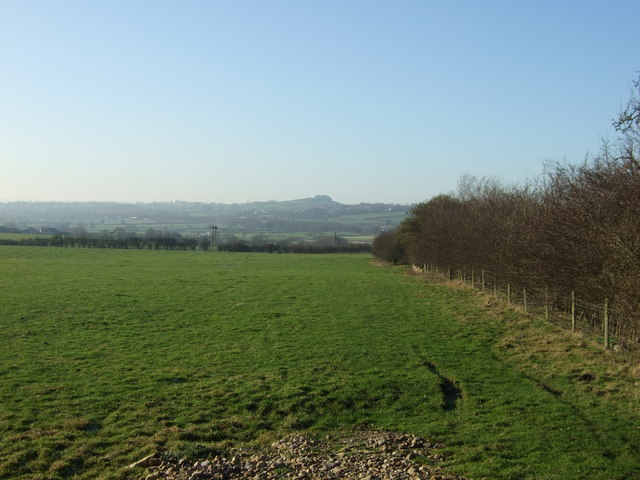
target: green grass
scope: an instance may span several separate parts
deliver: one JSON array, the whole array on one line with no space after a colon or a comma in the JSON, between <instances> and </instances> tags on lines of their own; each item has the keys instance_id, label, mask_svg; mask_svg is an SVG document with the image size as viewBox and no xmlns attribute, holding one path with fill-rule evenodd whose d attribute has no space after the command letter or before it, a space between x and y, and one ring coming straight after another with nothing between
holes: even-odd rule
<instances>
[{"instance_id":1,"label":"green grass","mask_svg":"<svg viewBox=\"0 0 640 480\"><path fill-rule=\"evenodd\" d=\"M629 362L538 322L524 319L513 312L481 309L476 293L428 283L399 269L376 267L367 255L287 255L0 247L0 464L0 478L127 478L144 472L131 472L126 465L156 450L201 455L237 444L266 444L296 429L331 433L363 425L414 433L445 444L446 469L479 479L607 479L640 478L637 372ZM585 383L582 374L589 373L594 379Z\"/></svg>"},{"instance_id":2,"label":"green grass","mask_svg":"<svg viewBox=\"0 0 640 480\"><path fill-rule=\"evenodd\" d=\"M35 234L15 233L0 233L0 239L5 240L21 240L35 238L50 238L52 235Z\"/></svg>"}]
</instances>

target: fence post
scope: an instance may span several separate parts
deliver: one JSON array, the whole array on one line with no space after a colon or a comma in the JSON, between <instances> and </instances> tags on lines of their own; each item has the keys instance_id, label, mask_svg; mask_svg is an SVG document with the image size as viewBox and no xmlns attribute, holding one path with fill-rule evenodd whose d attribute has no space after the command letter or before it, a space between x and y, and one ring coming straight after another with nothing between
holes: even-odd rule
<instances>
[{"instance_id":1,"label":"fence post","mask_svg":"<svg viewBox=\"0 0 640 480\"><path fill-rule=\"evenodd\" d=\"M549 321L549 300L548 287L549 286L545 285L545 320L548 321Z\"/></svg>"},{"instance_id":2,"label":"fence post","mask_svg":"<svg viewBox=\"0 0 640 480\"><path fill-rule=\"evenodd\" d=\"M507 304L509 304L510 306L511 300L511 285L509 284L507 284Z\"/></svg>"},{"instance_id":3,"label":"fence post","mask_svg":"<svg viewBox=\"0 0 640 480\"><path fill-rule=\"evenodd\" d=\"M526 288L523 288L523 298L524 310L526 314L527 312L527 297Z\"/></svg>"},{"instance_id":4,"label":"fence post","mask_svg":"<svg viewBox=\"0 0 640 480\"><path fill-rule=\"evenodd\" d=\"M472 267L471 272L471 284L472 288L475 288L475 281L474 270Z\"/></svg>"},{"instance_id":5,"label":"fence post","mask_svg":"<svg viewBox=\"0 0 640 480\"><path fill-rule=\"evenodd\" d=\"M605 298L604 307L604 316L603 320L604 326L603 324L604 330L604 347L607 348L609 347L609 320L608 303L608 299Z\"/></svg>"},{"instance_id":6,"label":"fence post","mask_svg":"<svg viewBox=\"0 0 640 480\"><path fill-rule=\"evenodd\" d=\"M571 327L572 333L574 333L576 328L575 304L575 292L573 289L571 292Z\"/></svg>"},{"instance_id":7,"label":"fence post","mask_svg":"<svg viewBox=\"0 0 640 480\"><path fill-rule=\"evenodd\" d=\"M485 293L485 273L484 269L482 269L481 274L482 293Z\"/></svg>"}]
</instances>

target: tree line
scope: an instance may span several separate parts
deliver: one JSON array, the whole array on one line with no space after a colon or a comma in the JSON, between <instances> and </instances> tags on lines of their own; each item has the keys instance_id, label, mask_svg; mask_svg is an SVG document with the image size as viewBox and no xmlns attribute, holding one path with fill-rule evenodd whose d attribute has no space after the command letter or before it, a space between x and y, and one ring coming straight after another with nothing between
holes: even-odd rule
<instances>
[{"instance_id":1,"label":"tree line","mask_svg":"<svg viewBox=\"0 0 640 480\"><path fill-rule=\"evenodd\" d=\"M84 232L76 234L35 235L22 238L0 238L0 245L33 246L65 247L70 248L138 249L159 250L193 250L210 251L213 247L210 236L202 235L196 236L190 235L184 236L176 232L148 229L143 235L127 231L121 228L117 228L112 231L95 234ZM287 238L277 240L261 235L248 239L238 237L234 235L226 235L216 246L216 251L237 252L302 253L355 253L370 252L371 246L365 243L352 243L341 237L330 235L319 236L315 241Z\"/></svg>"},{"instance_id":2,"label":"tree line","mask_svg":"<svg viewBox=\"0 0 640 480\"><path fill-rule=\"evenodd\" d=\"M415 206L397 229L380 234L374 239L372 251L377 258L391 263L411 263L419 266L436 265L454 275L461 271L489 272L499 282L523 289L544 289L551 302L562 303L570 294L594 303L607 301L624 323L625 336L637 342L640 336L640 87L640 79L635 82L630 102L613 123L620 137L614 142L603 144L600 152L575 165L559 162L546 164L544 174L521 185L505 185L496 178L461 177L457 193L439 195Z\"/></svg>"},{"instance_id":3,"label":"tree line","mask_svg":"<svg viewBox=\"0 0 640 480\"><path fill-rule=\"evenodd\" d=\"M176 232L160 231L149 229L144 235L139 235L133 232L128 232L121 228L117 228L111 232L91 233L85 232L77 234L34 235L21 238L0 238L0 245L33 246L43 246L77 248L131 249L174 250L195 250L200 247L197 237L185 237Z\"/></svg>"}]
</instances>

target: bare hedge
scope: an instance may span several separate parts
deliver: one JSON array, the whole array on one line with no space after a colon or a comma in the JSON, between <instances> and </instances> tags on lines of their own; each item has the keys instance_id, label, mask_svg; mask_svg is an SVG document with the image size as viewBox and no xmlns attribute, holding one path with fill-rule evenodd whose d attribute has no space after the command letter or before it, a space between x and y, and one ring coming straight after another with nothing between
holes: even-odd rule
<instances>
[{"instance_id":1,"label":"bare hedge","mask_svg":"<svg viewBox=\"0 0 640 480\"><path fill-rule=\"evenodd\" d=\"M493 278L517 288L545 290L559 303L573 292L578 297L594 303L608 302L626 324L625 335L637 343L640 329L640 165L638 158L640 139L640 103L635 93L627 107L614 122L622 137L613 145L604 145L600 153L577 165L562 163L549 164L540 178L524 185L508 186L493 178L462 177L457 193L437 196L415 206L399 228L378 237L374 243L373 253L382 260L436 266L453 273L463 271L490 272ZM640 82L635 82L634 86L640 94Z\"/></svg>"}]
</instances>

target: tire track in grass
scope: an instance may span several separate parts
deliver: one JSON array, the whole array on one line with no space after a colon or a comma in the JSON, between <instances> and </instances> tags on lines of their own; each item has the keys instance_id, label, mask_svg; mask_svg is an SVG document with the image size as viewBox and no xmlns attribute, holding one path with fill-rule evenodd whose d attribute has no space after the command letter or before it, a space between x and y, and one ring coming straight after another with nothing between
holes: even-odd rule
<instances>
[{"instance_id":1,"label":"tire track in grass","mask_svg":"<svg viewBox=\"0 0 640 480\"><path fill-rule=\"evenodd\" d=\"M415 345L413 348L414 353L419 359L418 365L426 368L439 379L439 386L442 396L442 402L441 406L444 411L449 411L457 409L458 400L463 400L462 391L457 381L455 381L441 374L436 364L426 359L424 355L420 353L419 348Z\"/></svg>"},{"instance_id":2,"label":"tire track in grass","mask_svg":"<svg viewBox=\"0 0 640 480\"><path fill-rule=\"evenodd\" d=\"M438 370L435 364L429 362L425 362L425 366L435 375L440 379L440 387L443 397L442 409L447 411L456 409L458 400L462 398L462 393L457 383L442 375Z\"/></svg>"}]
</instances>

